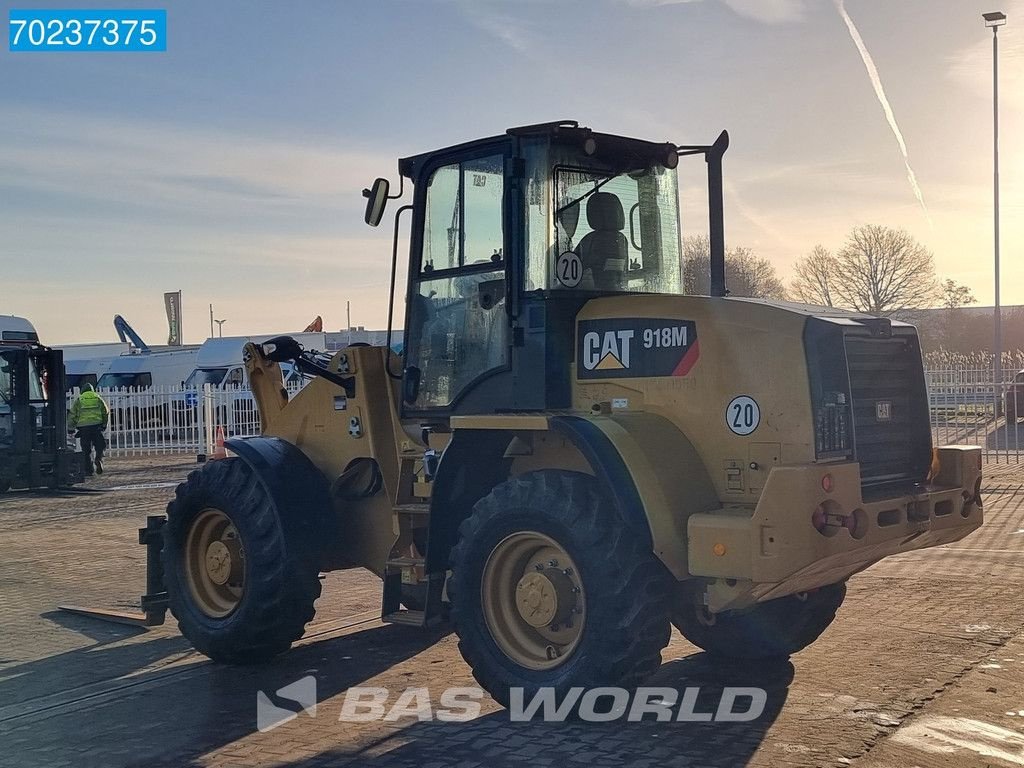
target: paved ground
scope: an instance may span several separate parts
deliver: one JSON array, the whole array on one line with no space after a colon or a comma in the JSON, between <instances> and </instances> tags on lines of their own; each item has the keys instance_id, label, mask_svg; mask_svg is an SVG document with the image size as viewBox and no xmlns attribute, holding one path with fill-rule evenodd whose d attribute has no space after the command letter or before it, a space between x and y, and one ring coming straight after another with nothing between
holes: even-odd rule
<instances>
[{"instance_id":1,"label":"paved ground","mask_svg":"<svg viewBox=\"0 0 1024 768\"><path fill-rule=\"evenodd\" d=\"M726 686L761 686L769 692L765 714L752 724L662 723L567 724L509 723L507 714L487 699L480 716L471 722L337 722L347 688L357 685L391 690L389 705L409 686L425 686L436 695L446 687L473 684L450 635L378 623L380 581L365 573L330 574L314 621L298 648L268 667L242 670L214 665L193 652L172 626L143 631L57 612L60 602L132 609L144 584L144 549L133 543L146 515L161 511L178 480L194 467L174 459L110 461L108 473L90 485L103 493L54 497L12 493L0 499L0 766L191 766L277 765L464 766L691 766L1005 766L1024 765L1024 471L1005 465L987 467L987 525L966 540L941 549L891 559L854 578L837 620L819 642L782 667L718 669L677 634L652 685L702 687L697 709L708 709ZM266 734L256 731L256 692L270 692L310 674L319 682L316 718L304 714Z\"/></svg>"}]
</instances>

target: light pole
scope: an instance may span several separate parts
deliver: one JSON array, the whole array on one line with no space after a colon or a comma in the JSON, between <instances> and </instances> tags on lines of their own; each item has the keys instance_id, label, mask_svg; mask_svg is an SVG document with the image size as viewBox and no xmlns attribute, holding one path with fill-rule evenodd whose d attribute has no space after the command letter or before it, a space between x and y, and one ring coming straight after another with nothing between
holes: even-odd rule
<instances>
[{"instance_id":1,"label":"light pole","mask_svg":"<svg viewBox=\"0 0 1024 768\"><path fill-rule=\"evenodd\" d=\"M1006 14L999 11L982 14L986 27L991 27L993 34L993 185L994 213L994 338L996 397L1000 397L999 389L1002 381L1001 355L1002 344L1000 297L1000 245L999 222L999 166L998 143L999 134L998 109L998 28L1006 23Z\"/></svg>"},{"instance_id":2,"label":"light pole","mask_svg":"<svg viewBox=\"0 0 1024 768\"><path fill-rule=\"evenodd\" d=\"M214 322L217 323L218 329L218 337L223 337L222 329L223 325L226 321L226 319L215 319Z\"/></svg>"}]
</instances>

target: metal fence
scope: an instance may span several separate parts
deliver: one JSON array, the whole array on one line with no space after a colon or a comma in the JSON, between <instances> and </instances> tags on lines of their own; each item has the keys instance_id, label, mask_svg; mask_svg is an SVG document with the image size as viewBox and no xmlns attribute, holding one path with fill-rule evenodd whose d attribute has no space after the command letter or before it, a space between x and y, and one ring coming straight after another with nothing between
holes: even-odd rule
<instances>
[{"instance_id":1,"label":"metal fence","mask_svg":"<svg viewBox=\"0 0 1024 768\"><path fill-rule=\"evenodd\" d=\"M952 367L926 370L932 431L935 444L963 444L980 446L990 461L1019 462L1024 451L1024 424L1018 421L1018 413L1024 417L1024 381L1016 382L1020 369L1016 367L1005 369L1002 373L1000 382L996 383L993 367Z\"/></svg>"},{"instance_id":2,"label":"metal fence","mask_svg":"<svg viewBox=\"0 0 1024 768\"><path fill-rule=\"evenodd\" d=\"M260 434L260 419L252 393L246 388L208 386L200 390L172 387L99 390L111 410L107 434L109 454L120 456L164 454L207 454L213 451L218 426L222 428L226 437ZM1016 419L1018 413L1024 418L1024 381L1020 382L1020 392L1013 385L1020 368L1005 369L1000 383L996 385L991 367L956 366L926 370L932 432L935 445L964 444L982 446L988 460L1018 462L1024 457L1024 424ZM301 387L289 386L289 396ZM76 391L69 395L68 408L76 395Z\"/></svg>"},{"instance_id":3,"label":"metal fence","mask_svg":"<svg viewBox=\"0 0 1024 768\"><path fill-rule=\"evenodd\" d=\"M261 430L258 410L250 389L235 387L217 387L206 385L200 390L175 386L137 388L99 389L98 394L108 403L109 419L106 435L108 445L107 454L114 456L133 456L171 454L208 454L213 451L218 428L223 429L225 437L258 435ZM68 410L79 393L76 389L68 395ZM300 386L289 385L289 396L297 392Z\"/></svg>"}]
</instances>

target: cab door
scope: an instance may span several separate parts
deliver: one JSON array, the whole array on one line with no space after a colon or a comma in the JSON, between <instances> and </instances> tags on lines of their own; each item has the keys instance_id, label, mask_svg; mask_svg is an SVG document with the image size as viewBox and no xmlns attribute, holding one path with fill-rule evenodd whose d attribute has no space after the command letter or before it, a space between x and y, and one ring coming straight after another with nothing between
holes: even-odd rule
<instances>
[{"instance_id":1,"label":"cab door","mask_svg":"<svg viewBox=\"0 0 1024 768\"><path fill-rule=\"evenodd\" d=\"M407 412L449 411L483 380L509 368L509 321L506 296L507 245L505 170L508 158L507 145L501 144L463 156L437 161L425 169L417 193L417 239L414 243L410 273L404 396Z\"/></svg>"}]
</instances>

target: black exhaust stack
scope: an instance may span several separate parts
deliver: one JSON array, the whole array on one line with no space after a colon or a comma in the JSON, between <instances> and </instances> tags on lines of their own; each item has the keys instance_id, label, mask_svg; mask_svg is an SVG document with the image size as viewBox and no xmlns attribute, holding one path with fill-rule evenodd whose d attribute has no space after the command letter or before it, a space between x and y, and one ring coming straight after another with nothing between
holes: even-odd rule
<instances>
[{"instance_id":1,"label":"black exhaust stack","mask_svg":"<svg viewBox=\"0 0 1024 768\"><path fill-rule=\"evenodd\" d=\"M708 149L706 156L708 167L709 216L710 262L710 295L724 298L728 293L726 285L725 264L722 158L729 145L728 132L724 130Z\"/></svg>"}]
</instances>

